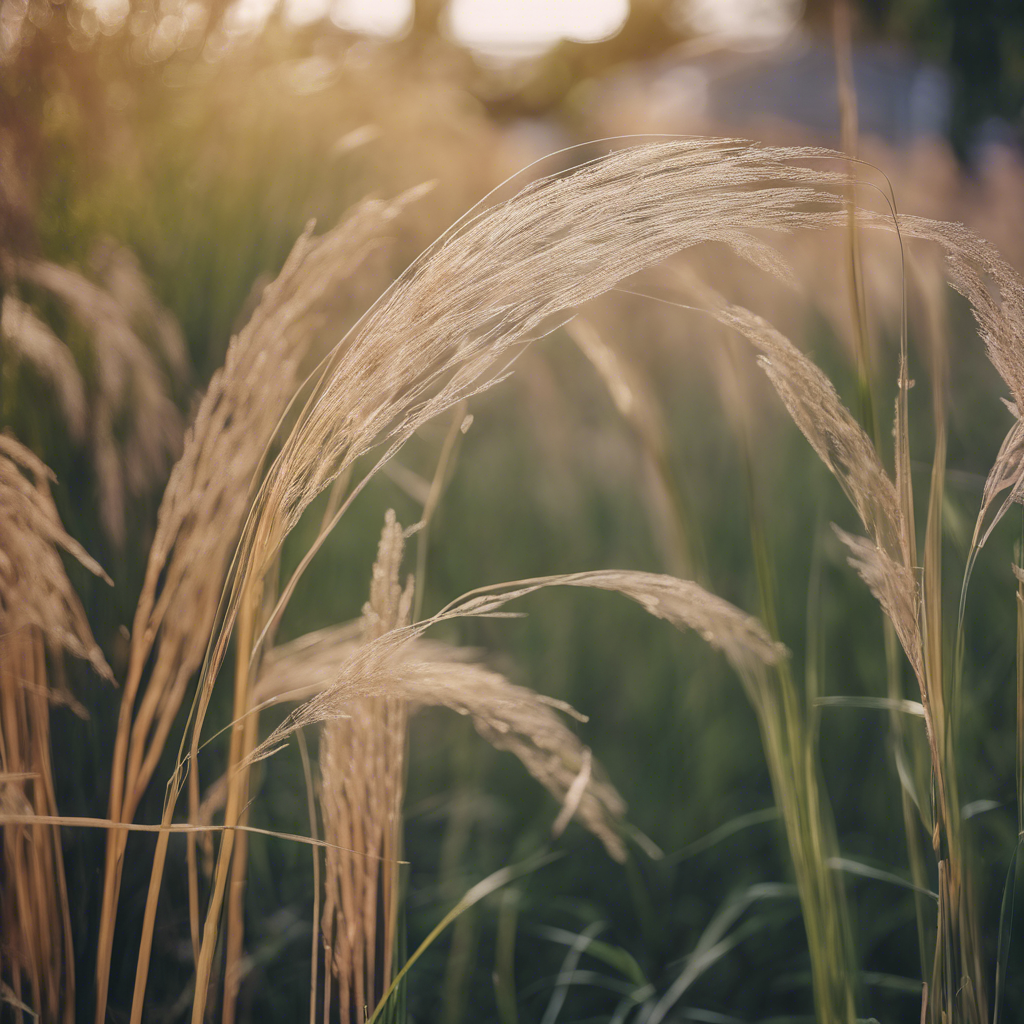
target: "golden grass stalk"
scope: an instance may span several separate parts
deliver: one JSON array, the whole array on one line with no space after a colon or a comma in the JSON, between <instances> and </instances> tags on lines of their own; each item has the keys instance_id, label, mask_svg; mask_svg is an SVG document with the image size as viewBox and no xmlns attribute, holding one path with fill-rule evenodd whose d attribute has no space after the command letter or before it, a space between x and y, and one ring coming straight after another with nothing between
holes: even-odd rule
<instances>
[{"instance_id":1,"label":"golden grass stalk","mask_svg":"<svg viewBox=\"0 0 1024 1024\"><path fill-rule=\"evenodd\" d=\"M843 406L827 378L783 336L759 317L718 300L711 313L742 332L761 352L759 362L800 429L845 490L870 536L861 539L836 529L849 550L851 562L886 612L917 678L921 694L935 793L933 846L940 866L940 915L930 990L934 996L929 1011L937 1022L943 1013L980 1022L988 1015L976 919L962 844L953 734L954 719L950 711L942 662L941 627L940 533L937 518L941 502L945 433L939 429L929 517L929 531L923 587L919 586L912 491L910 484L906 394L909 387L904 330L894 431L896 446L896 480L890 479L866 433ZM913 223L914 233L923 237L925 225Z\"/></svg>"},{"instance_id":2,"label":"golden grass stalk","mask_svg":"<svg viewBox=\"0 0 1024 1024\"><path fill-rule=\"evenodd\" d=\"M316 1004L318 985L318 978L320 927L320 852L314 845L311 849L313 860L313 887L314 891L311 938L310 1024L316 1024ZM318 831L315 790L308 751L304 736L301 731L296 735L300 753L307 798L311 837L314 841L318 840Z\"/></svg>"},{"instance_id":3,"label":"golden grass stalk","mask_svg":"<svg viewBox=\"0 0 1024 1024\"><path fill-rule=\"evenodd\" d=\"M949 686L944 687L940 664L934 666L931 688L939 697L948 690L946 705L939 704L940 752L945 761L950 790L940 809L944 835L936 837L937 855L947 862L939 897L949 903L941 916L931 991L940 997L929 1010L934 1021L955 1007L969 1021L987 1019L987 999L983 983L980 940L971 880L963 870L964 852L956 783L956 734L959 721L960 662L955 665ZM1009 388L1011 412L1017 417L1024 384L1024 282L991 246L960 225L940 223L920 218L900 217L899 226L904 235L937 243L945 255L950 283L969 301L989 358ZM1020 433L1016 423L1007 435L986 482L982 503L969 550L961 595L957 646L961 649L964 604L970 575L978 553L1011 503L1021 499ZM925 613L928 617L928 590L935 591L930 602L937 607L939 580L928 581L929 556L926 552ZM993 515L996 496L1006 489L1010 493ZM938 448L944 445L944 430L938 430ZM933 505L936 486L942 487L933 472ZM940 646L931 660L934 665L941 653ZM936 451L936 469L941 453Z\"/></svg>"},{"instance_id":4,"label":"golden grass stalk","mask_svg":"<svg viewBox=\"0 0 1024 1024\"><path fill-rule=\"evenodd\" d=\"M30 815L38 820L25 824L13 822L2 828L3 880L0 889L0 980L20 1022L26 1012L37 1019L73 1021L75 984L70 916L58 826L46 820L57 816L50 752L49 702L56 694L48 687L44 641L55 651L64 649L89 660L102 676L113 677L92 636L83 609L68 580L58 553L60 547L102 577L100 567L63 530L49 491L50 472L34 455L7 435L0 435L0 805L5 815Z\"/></svg>"},{"instance_id":5,"label":"golden grass stalk","mask_svg":"<svg viewBox=\"0 0 1024 1024\"><path fill-rule=\"evenodd\" d=\"M405 701L386 695L356 698L348 703L345 716L325 721L320 742L320 804L325 837L339 849L327 851L326 890L322 925L326 961L338 984L339 1020L364 1022L393 978L398 908L398 859L401 847L401 809L404 784L407 708ZM388 513L373 571L369 598L361 622L362 642L370 642L388 631L408 625L413 592L410 579L404 589L398 580L405 539L392 511ZM377 964L377 948L383 952L383 963Z\"/></svg>"},{"instance_id":6,"label":"golden grass stalk","mask_svg":"<svg viewBox=\"0 0 1024 1024\"><path fill-rule=\"evenodd\" d=\"M70 1022L74 1016L75 978L69 908L65 883L59 830L55 825L8 825L3 828L3 883L0 901L0 940L5 952L2 974L18 1001L31 1004L33 1017ZM9 810L45 816L56 814L50 755L48 692L42 634L38 627L23 627L0 635L0 772L0 802Z\"/></svg>"},{"instance_id":7,"label":"golden grass stalk","mask_svg":"<svg viewBox=\"0 0 1024 1024\"><path fill-rule=\"evenodd\" d=\"M264 452L302 380L315 338L336 304L338 286L356 272L379 244L402 204L369 201L359 205L341 224L317 239L309 228L296 244L277 279L268 286L252 318L230 344L224 368L214 375L186 437L183 454L173 470L161 506L133 627L128 667L114 747L109 816L113 821L130 822L154 770L193 674L201 663L217 613L220 589L241 524L248 510L252 485ZM105 1020L114 920L126 832L109 832L97 960L97 1022ZM137 708L136 703L147 661L151 663L147 688Z\"/></svg>"},{"instance_id":8,"label":"golden grass stalk","mask_svg":"<svg viewBox=\"0 0 1024 1024\"><path fill-rule=\"evenodd\" d=\"M923 653L930 667L942 665L941 588L934 589L941 578L941 509L945 469L944 366L946 352L940 317L934 316L941 298L931 286L925 295L933 373L933 398L936 432L935 453L926 544L926 578L930 585L923 594L928 642ZM854 330L861 420L873 444L877 445L880 433L874 400L867 309L856 201L856 186L852 181L848 188L847 265L850 284L851 314ZM905 734L903 716L895 703L889 717L894 752L901 781L901 802L909 860L915 887L914 898L922 977L927 977L929 958L922 891L927 882L913 805L919 798L903 781ZM833 12L837 81L841 118L842 148L852 159L857 157L858 115L852 56L851 8L847 0L837 0ZM903 691L894 621L888 614L883 625L889 701L901 701ZM930 809L917 807L924 822L930 821ZM935 277L924 278L927 285L935 285Z\"/></svg>"},{"instance_id":9,"label":"golden grass stalk","mask_svg":"<svg viewBox=\"0 0 1024 1024\"><path fill-rule=\"evenodd\" d=\"M852 940L842 885L829 865L840 854L835 831L817 765L816 736L799 699L787 659L766 666L756 662L740 665L739 675L756 714L776 800L781 813L797 880L808 943L816 1010L820 1020L840 1024L852 1021L855 1013L851 973L853 965ZM754 489L754 460L747 423L749 408L738 401L728 409L736 421L746 462L751 512L751 534L767 631L777 639L773 584ZM614 371L609 354L595 353L606 367L602 375L622 416L628 420L658 424L661 418L655 400L641 382L628 381L624 370ZM704 297L718 298L693 275L682 271L678 279ZM661 460L667 491L677 491L671 476L665 448ZM788 355L782 336L771 338L774 348ZM846 446L849 452L859 451L860 445L852 442ZM593 337L583 342L594 348Z\"/></svg>"}]
</instances>

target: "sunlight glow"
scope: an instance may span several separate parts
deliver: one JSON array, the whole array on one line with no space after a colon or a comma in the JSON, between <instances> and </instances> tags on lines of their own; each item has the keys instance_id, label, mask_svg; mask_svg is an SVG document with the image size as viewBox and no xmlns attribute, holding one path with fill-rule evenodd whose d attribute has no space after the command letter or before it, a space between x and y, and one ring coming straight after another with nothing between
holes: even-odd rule
<instances>
[{"instance_id":1,"label":"sunlight glow","mask_svg":"<svg viewBox=\"0 0 1024 1024\"><path fill-rule=\"evenodd\" d=\"M330 6L330 18L338 27L363 34L388 37L399 36L407 31L412 21L413 13L413 0L335 0Z\"/></svg>"},{"instance_id":2,"label":"sunlight glow","mask_svg":"<svg viewBox=\"0 0 1024 1024\"><path fill-rule=\"evenodd\" d=\"M452 35L467 47L486 53L521 56L539 53L563 39L591 42L613 36L622 27L629 13L629 0L452 0L448 12L448 23Z\"/></svg>"},{"instance_id":3,"label":"sunlight glow","mask_svg":"<svg viewBox=\"0 0 1024 1024\"><path fill-rule=\"evenodd\" d=\"M804 6L801 0L686 0L677 6L682 19L697 35L731 40L777 40L788 34L798 23Z\"/></svg>"}]
</instances>

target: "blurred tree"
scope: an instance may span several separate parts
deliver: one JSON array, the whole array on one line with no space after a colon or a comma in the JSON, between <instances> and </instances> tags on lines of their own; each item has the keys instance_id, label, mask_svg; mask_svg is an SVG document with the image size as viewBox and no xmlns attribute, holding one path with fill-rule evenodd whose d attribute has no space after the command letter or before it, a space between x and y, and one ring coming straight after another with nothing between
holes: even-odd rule
<instances>
[{"instance_id":1,"label":"blurred tree","mask_svg":"<svg viewBox=\"0 0 1024 1024\"><path fill-rule=\"evenodd\" d=\"M683 41L681 19L675 17L676 0L632 0L627 18L619 32L607 39L588 43L564 40L534 62L526 76L518 80L516 88L501 95L489 97L487 103L491 113L499 117L542 113L558 106L575 85L588 79L597 78L622 65L655 58ZM427 0L428 5L437 0Z\"/></svg>"}]
</instances>

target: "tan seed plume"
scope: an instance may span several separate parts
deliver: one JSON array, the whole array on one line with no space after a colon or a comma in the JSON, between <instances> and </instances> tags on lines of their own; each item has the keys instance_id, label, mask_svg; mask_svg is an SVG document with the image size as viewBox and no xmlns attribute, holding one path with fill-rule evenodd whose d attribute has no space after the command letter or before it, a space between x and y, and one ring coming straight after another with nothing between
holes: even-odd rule
<instances>
[{"instance_id":1,"label":"tan seed plume","mask_svg":"<svg viewBox=\"0 0 1024 1024\"><path fill-rule=\"evenodd\" d=\"M24 359L34 366L38 373L49 380L52 385L72 439L79 443L84 440L87 427L87 408L84 385L71 352L46 324L37 317L27 305L11 295L5 295L0 310L0 331L5 345L10 345Z\"/></svg>"},{"instance_id":2,"label":"tan seed plume","mask_svg":"<svg viewBox=\"0 0 1024 1024\"><path fill-rule=\"evenodd\" d=\"M649 612L681 628L693 629L744 673L781 660L788 652L773 640L757 620L691 582L642 572L607 571L563 575L488 588L461 598L436 615L413 626L392 629L368 643L354 644L348 635L336 643L329 631L297 642L292 656L280 651L272 660L275 681L289 676L295 693L323 686L322 691L300 707L253 752L252 761L270 755L290 733L303 726L347 715L353 698L392 695L415 705L440 705L471 717L478 731L495 746L513 752L560 803L565 803L590 755L554 711L578 716L569 706L513 684L456 650L420 638L431 625L461 617L496 615L509 602L550 586L579 586L618 592L638 602ZM594 763L582 794L573 793L575 816L602 840L613 856L620 860L625 854L616 824L626 807Z\"/></svg>"},{"instance_id":3,"label":"tan seed plume","mask_svg":"<svg viewBox=\"0 0 1024 1024\"><path fill-rule=\"evenodd\" d=\"M39 629L50 644L89 661L100 675L112 680L112 674L92 635L84 610L68 579L58 551L63 550L96 575L108 579L101 568L64 530L49 491L52 473L35 455L8 435L0 434L0 632L11 632L30 626Z\"/></svg>"},{"instance_id":4,"label":"tan seed plume","mask_svg":"<svg viewBox=\"0 0 1024 1024\"><path fill-rule=\"evenodd\" d=\"M1024 498L1024 433L1019 410L1024 407L1024 281L990 244L962 225L903 215L898 222L900 230L908 237L936 243L945 254L949 281L969 302L989 358L1009 389L1012 400L1009 406L1015 420L1004 440L986 482L968 560L968 578L975 557L1011 504ZM1007 489L1009 493L990 518L996 497Z\"/></svg>"},{"instance_id":5,"label":"tan seed plume","mask_svg":"<svg viewBox=\"0 0 1024 1024\"><path fill-rule=\"evenodd\" d=\"M113 295L75 271L44 260L22 259L14 264L20 281L46 290L59 299L92 336L97 378L90 409L93 455L99 486L100 511L105 527L115 543L123 543L125 535L125 495L141 495L163 479L169 464L181 449L182 419L170 396L167 377L130 322L129 313ZM116 435L115 422L126 418L129 426L119 441Z\"/></svg>"},{"instance_id":6,"label":"tan seed plume","mask_svg":"<svg viewBox=\"0 0 1024 1024\"><path fill-rule=\"evenodd\" d=\"M398 902L397 864L401 847L401 813L407 733L407 703L396 694L356 696L347 703L344 716L325 720L320 743L320 803L325 839L334 846L326 852L325 897L322 925L327 962L338 984L340 1021L363 1021L391 982L395 949ZM405 538L393 512L388 512L372 574L370 593L361 621L362 642L369 643L392 630L408 625L412 600L411 577L404 589L399 580ZM383 962L377 963L378 945L383 952Z\"/></svg>"}]
</instances>

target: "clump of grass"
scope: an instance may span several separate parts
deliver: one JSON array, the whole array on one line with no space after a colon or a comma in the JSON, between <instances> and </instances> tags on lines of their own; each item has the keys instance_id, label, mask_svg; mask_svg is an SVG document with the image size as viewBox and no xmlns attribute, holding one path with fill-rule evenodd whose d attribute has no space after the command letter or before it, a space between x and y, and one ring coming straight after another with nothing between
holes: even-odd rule
<instances>
[{"instance_id":1,"label":"clump of grass","mask_svg":"<svg viewBox=\"0 0 1024 1024\"><path fill-rule=\"evenodd\" d=\"M396 214L413 195L389 204L370 200L356 207L340 225L316 239L311 228L299 239L277 279L265 289L261 301L245 328L231 341L224 368L213 377L186 437L182 457L173 469L162 502L133 627L128 668L114 748L109 814L112 821L130 822L155 769L191 679L201 662L217 615L221 584L250 501L252 483L269 443L307 371L317 331L327 322L336 291L380 244ZM109 834L97 964L97 1022L105 1019L114 920L126 834L113 829ZM194 882L191 889L193 922L198 920L198 890ZM235 712L238 719L248 708L248 693L242 692ZM149 660L148 682L140 704L135 706ZM244 740L242 724L233 732L233 747ZM197 785L191 792L194 819L199 805ZM190 860L194 863L194 840L189 839ZM192 936L197 952L199 943L196 923Z\"/></svg>"},{"instance_id":2,"label":"clump of grass","mask_svg":"<svg viewBox=\"0 0 1024 1024\"><path fill-rule=\"evenodd\" d=\"M64 702L79 707L69 693L48 683L47 645L55 659L65 650L89 661L100 675L112 680L111 672L94 640L82 606L72 588L58 553L61 548L104 579L102 568L63 530L49 490L52 475L37 457L7 435L0 435L0 736L0 811L6 820L2 830L3 868L0 907L0 1001L11 1005L19 1022L27 1015L37 1019L73 1021L75 1009L75 982L70 913L59 828L48 820L57 816L50 745L49 710L51 702Z\"/></svg>"},{"instance_id":3,"label":"clump of grass","mask_svg":"<svg viewBox=\"0 0 1024 1024\"><path fill-rule=\"evenodd\" d=\"M612 153L571 173L535 181L506 202L469 214L413 264L305 378L318 359L314 343L329 319L325 307L376 244L405 201L362 204L335 230L315 239L310 231L297 244L248 324L232 342L225 367L211 382L166 491L131 637L129 664L114 747L104 891L97 953L97 1024L106 1017L111 948L126 835L194 674L202 666L186 738L169 781L145 909L131 1019L141 1021L163 869L178 799L188 785L191 940L197 966L192 1021L200 1024L219 968L224 972L223 1019L234 1018L242 951L251 765L272 754L290 734L322 722L320 803L328 849L324 913L320 922L329 952L326 977L337 981L341 1015L378 1017L402 972L395 971L400 823L407 715L411 706L448 706L470 719L494 746L512 751L561 804L553 830L579 819L617 860L625 857L620 818L626 808L592 756L557 714L572 709L512 683L460 651L424 638L428 628L468 616L505 615L505 605L552 585L615 590L680 629L691 629L724 654L744 684L756 714L789 842L809 941L817 1011L824 1021L849 1021L855 1017L850 943L842 895L833 870L841 863L816 764L816 737L787 665L774 614L774 588L762 539L753 541L762 593L764 624L703 589L696 582L620 569L551 576L471 590L438 613L413 622L414 587L399 585L404 535L395 519L385 525L365 615L358 626L336 627L275 648L275 631L301 577L330 532L373 477L422 425L506 377L522 347L565 322L579 305L681 250L709 241L723 244L752 265L792 282L792 271L763 233L850 226L850 178L807 162L837 155L808 150L759 148L730 141L661 142ZM793 420L849 498L865 529L865 537L838 532L859 572L890 620L920 688L934 793L930 824L939 880L939 916L926 1012L935 1021L983 1021L988 1015L973 887L957 795L958 676L944 668L941 636L940 516L945 455L938 428L923 564L920 565L910 475L908 356L902 331L895 422L895 471L890 475L870 434L844 406L830 380L767 320L705 288L697 290L714 318L746 337ZM895 225L902 235L937 242L949 256L953 282L972 303L991 359L1011 389L1015 413L1024 407L1024 285L993 251L960 228L893 214L891 221L857 213L867 226ZM204 803L198 791L202 727L232 638L236 647L227 773ZM57 572L33 572L49 584L35 629L57 629L62 645L102 668L83 617ZM968 568L992 527L982 525L999 493L1020 497L1020 424L1014 426L987 484ZM284 542L322 492L332 489L323 525L291 576L280 578ZM107 306L51 265L25 264L26 279L62 295L85 316L105 317ZM223 821L204 919L192 829L205 828L220 804ZM663 438L619 395L621 405L657 464L662 497L670 493ZM50 949L31 944L50 930L19 924L25 947L52 966L26 969L36 999L43 992L40 971L53 969ZM258 713L268 702L304 701L261 743ZM53 566L53 543L86 558L59 529L48 509L39 566ZM611 385L617 372L590 335L580 342ZM4 791L32 769L4 764ZM27 493L22 470L10 471L10 488ZM20 467L36 471L23 453L3 448Z\"/></svg>"},{"instance_id":4,"label":"clump of grass","mask_svg":"<svg viewBox=\"0 0 1024 1024\"><path fill-rule=\"evenodd\" d=\"M809 681L806 698L798 694L788 658L762 661L732 661L758 719L765 756L795 871L807 935L816 1010L821 1021L848 1022L855 1018L852 936L842 885L831 866L840 853L818 765L813 703L815 695ZM846 460L872 468L857 430L835 414L838 398L822 383L823 377L779 332L769 331L767 339L761 337L764 325L752 334L769 350L783 356L776 370L779 380L787 382L786 395L799 396L804 421L815 427L817 438L836 433L832 422L819 423L823 403L832 406L833 416L844 426ZM773 581L753 485L753 462L756 457L746 428L747 410L737 408L750 491L752 544L767 630L778 640ZM649 389L634 384L628 395L643 395L641 411L615 392L626 386L624 369L612 374L607 368L602 374L621 414L631 421L660 421L657 403ZM726 307L723 299L692 275L685 273L680 278L719 313ZM663 492L679 493L669 467L667 451L659 443ZM654 448L652 429L636 430L646 448ZM786 378L787 365L804 379ZM732 306L739 319L751 314ZM597 341L588 337L587 345L593 350ZM594 329L586 327L584 337Z\"/></svg>"},{"instance_id":5,"label":"clump of grass","mask_svg":"<svg viewBox=\"0 0 1024 1024\"><path fill-rule=\"evenodd\" d=\"M294 641L271 659L273 682L266 689L293 696L321 690L287 718L250 756L253 760L271 756L288 735L322 721L320 804L328 847L323 931L327 964L338 981L340 1019L364 1020L391 985L397 909L397 864L407 708L442 705L471 717L478 732L496 748L510 751L563 804L551 828L557 836L574 816L603 841L612 858L625 860L620 821L626 807L591 755L559 720L555 710L578 716L569 706L508 682L503 676L471 661L472 654L420 638L428 627L463 616L494 616L510 601L552 585L593 587L622 593L678 627L694 629L749 677L758 666L784 659L785 649L771 641L761 624L692 583L644 573L612 572L584 573L489 587L459 599L431 618L409 626L412 586L398 584L404 538L392 512L386 520L359 636L344 627ZM331 1007L331 990L325 978L324 1013ZM384 950L384 964L376 963L378 949Z\"/></svg>"},{"instance_id":6,"label":"clump of grass","mask_svg":"<svg viewBox=\"0 0 1024 1024\"><path fill-rule=\"evenodd\" d=\"M242 760L243 719L264 647L305 568L330 530L373 474L365 475L324 529L266 614L261 610L266 595L278 589L270 575L282 543L313 499L376 445L385 444L384 463L420 425L499 379L508 362L529 339L552 328L563 311L614 285L619 279L688 245L711 238L723 241L756 263L779 266L752 231L760 227L787 227L796 219L811 225L830 222L830 212L794 213L794 205L819 195L814 187L771 187L784 159L784 153L697 141L641 147L615 154L564 179L553 178L527 187L509 202L464 221L419 259L334 349L265 478L250 513L230 578L225 616L202 673L188 760L194 765L210 693L232 631L236 632L236 692L225 825L236 825L244 774L230 775ZM224 835L199 954L195 1019L201 1016L235 838L230 830ZM159 845L139 968L142 981L163 856ZM198 808L194 769L189 782L192 806ZM815 175L797 169L794 177L811 182ZM178 779L166 804L171 814ZM503 259L495 264L490 256L500 249Z\"/></svg>"},{"instance_id":7,"label":"clump of grass","mask_svg":"<svg viewBox=\"0 0 1024 1024\"><path fill-rule=\"evenodd\" d=\"M231 580L225 618L203 672L189 756L194 766L205 708L232 629L237 639L235 724L229 766L247 763L239 744L253 673L300 576L326 536L374 472L365 475L324 528L268 611L263 596L278 589L271 574L282 543L317 494L350 471L356 459L383 442L385 463L419 425L500 378L522 344L554 327L569 308L611 287L623 277L698 242L720 241L759 267L787 280L792 276L784 261L755 232L759 229L822 228L841 224L847 205L845 176L794 165L794 159L821 156L815 151L755 149L706 141L648 145L610 155L567 176L533 183L508 202L460 223L410 268L333 351L266 476L244 531ZM914 550L904 442L895 485L884 472L868 437L839 403L829 382L774 329L739 307L722 306L716 315L748 336L766 355L764 366L797 422L847 490L868 530L873 547L860 552L916 669L921 667L913 580L907 578ZM223 840L200 952L194 1020L202 1015L233 839L230 830ZM834 1001L840 1019L852 1013L839 955L831 972L840 979ZM240 802L229 790L225 822L234 825ZM778 750L806 748L795 736L778 739ZM906 436L905 401L897 418L899 439ZM819 877L828 858L815 850ZM809 804L801 818L820 820ZM763 686L748 688L763 700ZM841 936L842 926L823 929Z\"/></svg>"}]
</instances>

